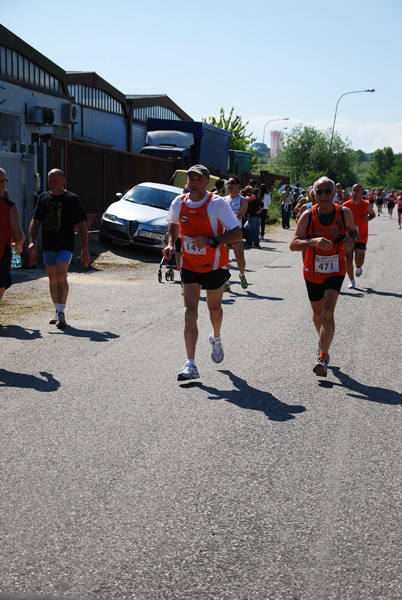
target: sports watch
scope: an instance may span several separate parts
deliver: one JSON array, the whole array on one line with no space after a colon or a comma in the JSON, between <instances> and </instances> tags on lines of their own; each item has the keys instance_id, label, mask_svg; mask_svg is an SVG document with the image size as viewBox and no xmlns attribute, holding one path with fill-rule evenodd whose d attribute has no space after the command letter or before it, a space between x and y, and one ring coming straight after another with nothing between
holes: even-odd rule
<instances>
[{"instance_id":1,"label":"sports watch","mask_svg":"<svg viewBox=\"0 0 402 600\"><path fill-rule=\"evenodd\" d=\"M211 248L216 249L219 247L220 243L215 236L213 237L208 237L208 244Z\"/></svg>"}]
</instances>

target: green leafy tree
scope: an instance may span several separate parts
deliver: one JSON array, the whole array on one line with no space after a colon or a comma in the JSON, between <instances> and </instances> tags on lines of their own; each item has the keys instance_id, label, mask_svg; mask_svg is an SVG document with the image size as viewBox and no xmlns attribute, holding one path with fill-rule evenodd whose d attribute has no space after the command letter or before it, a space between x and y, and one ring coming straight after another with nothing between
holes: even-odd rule
<instances>
[{"instance_id":1,"label":"green leafy tree","mask_svg":"<svg viewBox=\"0 0 402 600\"><path fill-rule=\"evenodd\" d=\"M362 164L360 163L367 161L367 156L365 152L360 149L354 152L356 161L358 167Z\"/></svg>"},{"instance_id":2,"label":"green leafy tree","mask_svg":"<svg viewBox=\"0 0 402 600\"><path fill-rule=\"evenodd\" d=\"M251 132L251 134L247 133L247 129L248 121L244 123L242 119L239 115L234 116L234 107L232 107L227 117L223 108L220 109L219 120L212 116L203 119L203 121L215 126L229 131L232 133L231 144L230 148L234 150L247 151L253 151L252 146L256 139Z\"/></svg>"},{"instance_id":3,"label":"green leafy tree","mask_svg":"<svg viewBox=\"0 0 402 600\"><path fill-rule=\"evenodd\" d=\"M387 174L383 182L384 187L387 189L402 190L402 154L396 154L395 157L395 163L391 170Z\"/></svg>"},{"instance_id":4,"label":"green leafy tree","mask_svg":"<svg viewBox=\"0 0 402 600\"><path fill-rule=\"evenodd\" d=\"M301 181L306 186L326 173L329 164L328 177L341 182L344 187L354 184L356 176L352 168L355 163L354 151L350 147L349 142L345 142L336 132L333 138L331 157L329 155L330 140L331 134L329 130L324 132L308 126L299 125L295 127L285 141L284 147L278 154L273 166L275 172L290 176L291 182Z\"/></svg>"},{"instance_id":5,"label":"green leafy tree","mask_svg":"<svg viewBox=\"0 0 402 600\"><path fill-rule=\"evenodd\" d=\"M376 187L385 185L385 181L388 175L392 170L395 165L396 159L393 151L391 147L385 147L385 148L376 150L374 154L373 162L369 170L367 177L367 181L370 186Z\"/></svg>"}]
</instances>

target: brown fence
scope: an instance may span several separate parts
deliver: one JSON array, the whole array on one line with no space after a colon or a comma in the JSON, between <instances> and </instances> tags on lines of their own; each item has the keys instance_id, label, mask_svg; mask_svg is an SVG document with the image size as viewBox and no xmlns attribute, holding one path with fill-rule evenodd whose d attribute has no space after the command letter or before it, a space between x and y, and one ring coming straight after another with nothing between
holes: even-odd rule
<instances>
[{"instance_id":1,"label":"brown fence","mask_svg":"<svg viewBox=\"0 0 402 600\"><path fill-rule=\"evenodd\" d=\"M100 222L100 218L105 209L116 199L116 192L124 193L136 184L146 181L168 184L170 179L177 167L175 161L156 158L109 149L77 142L52 138L50 145L49 162L49 169L60 168L66 176L68 189L77 194L80 198L88 215L88 229L98 229Z\"/></svg>"},{"instance_id":2,"label":"brown fence","mask_svg":"<svg viewBox=\"0 0 402 600\"><path fill-rule=\"evenodd\" d=\"M264 182L267 186L269 191L279 183L279 185L285 184L289 184L290 180L289 177L277 174L271 173L267 171L260 171L260 174L258 175L251 173L242 172L241 177L241 182L243 187L249 184L252 180L257 182L257 188Z\"/></svg>"}]
</instances>

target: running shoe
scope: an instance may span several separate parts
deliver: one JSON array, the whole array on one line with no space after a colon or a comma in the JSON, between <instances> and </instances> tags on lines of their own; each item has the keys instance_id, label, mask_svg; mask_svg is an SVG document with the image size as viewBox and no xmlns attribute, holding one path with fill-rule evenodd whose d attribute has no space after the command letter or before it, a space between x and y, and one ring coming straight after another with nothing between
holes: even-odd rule
<instances>
[{"instance_id":1,"label":"running shoe","mask_svg":"<svg viewBox=\"0 0 402 600\"><path fill-rule=\"evenodd\" d=\"M58 312L57 317L56 327L60 329L64 329L68 327L67 323L65 319L65 316L64 312Z\"/></svg>"},{"instance_id":2,"label":"running shoe","mask_svg":"<svg viewBox=\"0 0 402 600\"><path fill-rule=\"evenodd\" d=\"M224 292L230 292L231 290L230 284L228 283L226 283L224 288Z\"/></svg>"},{"instance_id":3,"label":"running shoe","mask_svg":"<svg viewBox=\"0 0 402 600\"><path fill-rule=\"evenodd\" d=\"M215 342L213 332L209 337L209 341L212 347L212 351L211 356L213 362L218 363L222 362L224 357L224 354L221 340L216 341Z\"/></svg>"},{"instance_id":4,"label":"running shoe","mask_svg":"<svg viewBox=\"0 0 402 600\"><path fill-rule=\"evenodd\" d=\"M58 312L59 311L55 310L55 314L53 318L49 321L49 324L56 324L58 320Z\"/></svg>"},{"instance_id":5,"label":"running shoe","mask_svg":"<svg viewBox=\"0 0 402 600\"><path fill-rule=\"evenodd\" d=\"M320 348L318 345L317 354L317 362L320 357ZM327 365L329 364L330 360L330 356L328 353Z\"/></svg>"},{"instance_id":6,"label":"running shoe","mask_svg":"<svg viewBox=\"0 0 402 600\"><path fill-rule=\"evenodd\" d=\"M348 289L352 289L353 288L354 290L355 286L355 281L353 280L351 280L348 285Z\"/></svg>"},{"instance_id":7,"label":"running shoe","mask_svg":"<svg viewBox=\"0 0 402 600\"><path fill-rule=\"evenodd\" d=\"M317 359L317 363L313 369L313 372L318 376L323 377L327 377L327 373L328 367L327 369L328 364L325 360L325 359L321 357Z\"/></svg>"},{"instance_id":8,"label":"running shoe","mask_svg":"<svg viewBox=\"0 0 402 600\"><path fill-rule=\"evenodd\" d=\"M362 267L357 267L355 271L355 273L356 277L360 277L361 276L363 271Z\"/></svg>"},{"instance_id":9,"label":"running shoe","mask_svg":"<svg viewBox=\"0 0 402 600\"><path fill-rule=\"evenodd\" d=\"M244 290L245 289L248 287L248 283L246 279L245 275L241 275L239 273L240 283L241 281L241 286Z\"/></svg>"},{"instance_id":10,"label":"running shoe","mask_svg":"<svg viewBox=\"0 0 402 600\"><path fill-rule=\"evenodd\" d=\"M182 371L178 374L177 380L180 381L184 381L192 379L196 379L200 377L198 370L195 364L190 362L191 361L186 361Z\"/></svg>"}]
</instances>

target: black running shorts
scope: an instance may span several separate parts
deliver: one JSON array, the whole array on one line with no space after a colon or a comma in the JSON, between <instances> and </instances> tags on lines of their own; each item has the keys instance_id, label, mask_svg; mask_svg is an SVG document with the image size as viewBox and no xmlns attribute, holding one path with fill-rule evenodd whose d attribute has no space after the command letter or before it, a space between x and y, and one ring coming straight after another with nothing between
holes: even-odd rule
<instances>
[{"instance_id":1,"label":"black running shorts","mask_svg":"<svg viewBox=\"0 0 402 600\"><path fill-rule=\"evenodd\" d=\"M305 281L306 285L310 302L314 302L322 300L324 297L325 292L327 289L336 290L339 294L344 280L344 276L331 276L322 283L309 282L306 278Z\"/></svg>"},{"instance_id":2,"label":"black running shorts","mask_svg":"<svg viewBox=\"0 0 402 600\"><path fill-rule=\"evenodd\" d=\"M204 273L200 273L185 269L181 269L181 279L183 284L196 283L200 283L201 289L210 290L214 290L220 288L231 276L229 270L221 268L216 270L209 271Z\"/></svg>"}]
</instances>

